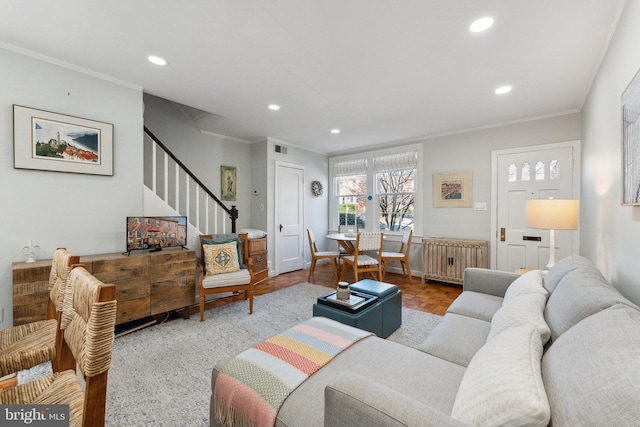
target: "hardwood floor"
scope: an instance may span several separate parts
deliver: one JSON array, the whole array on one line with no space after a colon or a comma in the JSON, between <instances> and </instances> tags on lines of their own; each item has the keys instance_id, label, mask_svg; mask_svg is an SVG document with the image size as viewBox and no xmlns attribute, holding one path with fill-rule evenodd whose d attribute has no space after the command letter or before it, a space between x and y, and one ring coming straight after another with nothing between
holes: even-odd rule
<instances>
[{"instance_id":1,"label":"hardwood floor","mask_svg":"<svg viewBox=\"0 0 640 427\"><path fill-rule=\"evenodd\" d=\"M409 284L405 276L393 273L387 272L384 281L395 285L402 291L402 298L403 306L439 315L444 315L446 310L453 301L462 291L462 287L458 285L448 284L437 282L429 282L422 284L420 278L415 275L412 280L414 284ZM307 281L309 270L299 270L266 279L255 286L255 295L261 295L301 283ZM331 267L329 263L317 265L311 282L332 289L336 289L337 283ZM244 299L242 296L224 298L207 303L206 310ZM197 313L197 306L191 310L192 314Z\"/></svg>"}]
</instances>

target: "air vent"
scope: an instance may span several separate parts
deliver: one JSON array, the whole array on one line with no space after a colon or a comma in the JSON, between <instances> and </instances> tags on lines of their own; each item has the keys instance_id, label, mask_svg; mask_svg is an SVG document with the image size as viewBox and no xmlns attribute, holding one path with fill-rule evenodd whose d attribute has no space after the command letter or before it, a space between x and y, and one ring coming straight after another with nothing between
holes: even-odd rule
<instances>
[{"instance_id":1,"label":"air vent","mask_svg":"<svg viewBox=\"0 0 640 427\"><path fill-rule=\"evenodd\" d=\"M275 147L275 151L276 153L287 154L287 147L285 146L280 145L276 144Z\"/></svg>"}]
</instances>

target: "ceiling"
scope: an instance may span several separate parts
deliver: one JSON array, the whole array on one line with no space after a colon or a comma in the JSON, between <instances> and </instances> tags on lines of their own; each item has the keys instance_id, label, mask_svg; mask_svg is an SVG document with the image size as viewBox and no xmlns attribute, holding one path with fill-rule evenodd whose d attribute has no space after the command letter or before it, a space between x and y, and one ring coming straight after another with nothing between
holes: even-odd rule
<instances>
[{"instance_id":1,"label":"ceiling","mask_svg":"<svg viewBox=\"0 0 640 427\"><path fill-rule=\"evenodd\" d=\"M394 0L119 0L103 1L91 0L5 0L0 3L0 46L45 57L144 88L144 92L211 113L195 122L203 130L251 142L270 137L289 144L328 154L431 136L580 111L622 8L625 0ZM471 33L468 28L475 19L490 15L496 23L484 33ZM154 66L145 59L152 53L169 61L166 67ZM507 83L514 88L510 93L498 97L493 90ZM269 111L268 104L280 104L280 111ZM341 129L339 134L329 133L334 128Z\"/></svg>"}]
</instances>

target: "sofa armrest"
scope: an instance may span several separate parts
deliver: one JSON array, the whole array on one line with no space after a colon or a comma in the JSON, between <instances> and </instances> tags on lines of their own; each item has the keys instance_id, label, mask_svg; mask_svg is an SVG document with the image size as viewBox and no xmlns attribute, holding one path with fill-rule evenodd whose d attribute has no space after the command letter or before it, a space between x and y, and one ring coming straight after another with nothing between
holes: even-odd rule
<instances>
[{"instance_id":1,"label":"sofa armrest","mask_svg":"<svg viewBox=\"0 0 640 427\"><path fill-rule=\"evenodd\" d=\"M463 287L463 291L473 291L492 295L500 297L504 297L505 292L511 283L520 276L520 274L502 271L478 268L468 268L464 270Z\"/></svg>"},{"instance_id":2,"label":"sofa armrest","mask_svg":"<svg viewBox=\"0 0 640 427\"><path fill-rule=\"evenodd\" d=\"M386 426L464 426L465 424L440 411L399 392L356 374L346 374L339 379L328 384L325 390L325 402L324 425L332 427L348 427L361 426L365 427Z\"/></svg>"}]
</instances>

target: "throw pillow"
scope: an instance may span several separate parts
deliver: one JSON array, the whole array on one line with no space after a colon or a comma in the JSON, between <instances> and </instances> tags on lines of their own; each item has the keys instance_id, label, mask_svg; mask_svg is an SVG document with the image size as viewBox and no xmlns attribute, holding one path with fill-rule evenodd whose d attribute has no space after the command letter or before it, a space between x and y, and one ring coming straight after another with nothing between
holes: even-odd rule
<instances>
[{"instance_id":1,"label":"throw pillow","mask_svg":"<svg viewBox=\"0 0 640 427\"><path fill-rule=\"evenodd\" d=\"M209 245L203 245L205 257L206 275L215 275L241 271L238 263L237 242L233 242Z\"/></svg>"},{"instance_id":2,"label":"throw pillow","mask_svg":"<svg viewBox=\"0 0 640 427\"><path fill-rule=\"evenodd\" d=\"M202 245L222 244L220 243L236 242L237 252L239 267L242 269L247 267L243 265L243 259L242 244L244 241L244 239L238 237L237 234L228 233L226 234L216 234L209 238L202 238Z\"/></svg>"},{"instance_id":3,"label":"throw pillow","mask_svg":"<svg viewBox=\"0 0 640 427\"><path fill-rule=\"evenodd\" d=\"M544 318L544 311L546 298L543 294L536 293L526 294L504 300L502 306L494 315L492 319L490 331L487 340L490 340L500 333L511 328L524 325L531 325L540 333L543 345L549 340L551 332Z\"/></svg>"},{"instance_id":4,"label":"throw pillow","mask_svg":"<svg viewBox=\"0 0 640 427\"><path fill-rule=\"evenodd\" d=\"M522 275L512 282L505 292L504 301L514 297L525 294L537 293L543 295L547 298L549 294L547 290L544 288L542 275L540 270L532 270Z\"/></svg>"},{"instance_id":5,"label":"throw pillow","mask_svg":"<svg viewBox=\"0 0 640 427\"><path fill-rule=\"evenodd\" d=\"M515 426L547 426L550 419L550 407L541 376L541 359L543 348L539 333L531 326L522 326L506 330L484 345L471 360L461 382L453 407L451 416L469 425L480 426L510 425Z\"/></svg>"}]
</instances>

